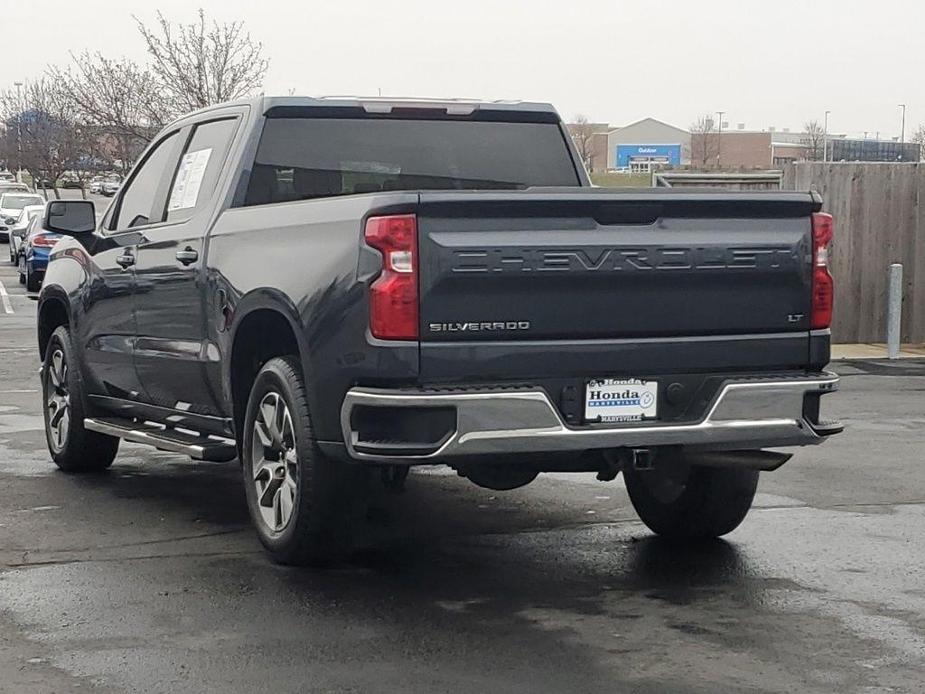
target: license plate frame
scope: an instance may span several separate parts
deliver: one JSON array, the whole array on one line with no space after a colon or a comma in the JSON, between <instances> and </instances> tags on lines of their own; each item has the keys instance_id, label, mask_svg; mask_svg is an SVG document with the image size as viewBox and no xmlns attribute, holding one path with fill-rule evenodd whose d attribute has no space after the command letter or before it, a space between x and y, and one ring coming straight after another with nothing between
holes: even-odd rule
<instances>
[{"instance_id":1,"label":"license plate frame","mask_svg":"<svg viewBox=\"0 0 925 694\"><path fill-rule=\"evenodd\" d=\"M649 421L658 419L658 382L653 380L644 380L636 378L599 378L588 380L585 385L584 398L584 420L589 423L616 423Z\"/></svg>"}]
</instances>

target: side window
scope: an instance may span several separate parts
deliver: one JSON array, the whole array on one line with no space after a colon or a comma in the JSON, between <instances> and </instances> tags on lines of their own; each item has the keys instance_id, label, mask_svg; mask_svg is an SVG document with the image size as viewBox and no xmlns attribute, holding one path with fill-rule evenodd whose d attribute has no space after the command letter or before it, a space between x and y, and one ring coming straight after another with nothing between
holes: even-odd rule
<instances>
[{"instance_id":1,"label":"side window","mask_svg":"<svg viewBox=\"0 0 925 694\"><path fill-rule=\"evenodd\" d=\"M207 203L215 187L237 125L237 119L232 118L198 124L181 158L171 189L167 206L167 222L182 222L192 217L196 209Z\"/></svg>"},{"instance_id":2,"label":"side window","mask_svg":"<svg viewBox=\"0 0 925 694\"><path fill-rule=\"evenodd\" d=\"M179 133L175 132L161 141L149 155L128 184L120 200L118 214L114 228L120 230L163 221L163 210L153 210L160 184L169 173L168 168L172 167L176 161L173 155Z\"/></svg>"}]
</instances>

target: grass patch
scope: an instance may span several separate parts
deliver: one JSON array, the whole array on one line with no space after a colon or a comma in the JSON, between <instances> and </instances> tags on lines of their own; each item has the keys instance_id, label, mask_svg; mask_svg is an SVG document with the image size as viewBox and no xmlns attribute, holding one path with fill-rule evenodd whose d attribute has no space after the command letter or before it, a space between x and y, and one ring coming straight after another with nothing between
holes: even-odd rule
<instances>
[{"instance_id":1,"label":"grass patch","mask_svg":"<svg viewBox=\"0 0 925 694\"><path fill-rule=\"evenodd\" d=\"M597 172L589 174L594 185L613 188L618 187L651 187L651 174L633 174L606 172Z\"/></svg>"}]
</instances>

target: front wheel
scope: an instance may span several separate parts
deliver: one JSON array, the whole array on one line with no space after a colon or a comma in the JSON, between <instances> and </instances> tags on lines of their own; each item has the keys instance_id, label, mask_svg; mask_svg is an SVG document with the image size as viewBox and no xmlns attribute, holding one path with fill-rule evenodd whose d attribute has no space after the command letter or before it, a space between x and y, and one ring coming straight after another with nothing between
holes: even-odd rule
<instances>
[{"instance_id":1,"label":"front wheel","mask_svg":"<svg viewBox=\"0 0 925 694\"><path fill-rule=\"evenodd\" d=\"M241 458L248 508L260 540L276 562L284 564L300 565L324 562L349 547L354 525L362 514L365 485L365 469L329 459L319 450L314 440L307 399L307 391L297 359L290 357L278 357L268 361L259 372L251 391L245 416Z\"/></svg>"},{"instance_id":2,"label":"front wheel","mask_svg":"<svg viewBox=\"0 0 925 694\"><path fill-rule=\"evenodd\" d=\"M47 444L53 460L60 469L67 472L99 472L109 467L115 458L120 439L85 429L82 387L79 370L73 358L69 329L65 326L59 326L53 333L46 348L42 372L43 409Z\"/></svg>"},{"instance_id":3,"label":"front wheel","mask_svg":"<svg viewBox=\"0 0 925 694\"><path fill-rule=\"evenodd\" d=\"M654 469L638 470L630 466L624 469L625 482L630 499L641 520L654 532L667 538L692 540L715 538L731 532L742 522L750 509L756 491L759 474L757 470L730 468L692 466L686 463L682 453L656 455Z\"/></svg>"}]
</instances>

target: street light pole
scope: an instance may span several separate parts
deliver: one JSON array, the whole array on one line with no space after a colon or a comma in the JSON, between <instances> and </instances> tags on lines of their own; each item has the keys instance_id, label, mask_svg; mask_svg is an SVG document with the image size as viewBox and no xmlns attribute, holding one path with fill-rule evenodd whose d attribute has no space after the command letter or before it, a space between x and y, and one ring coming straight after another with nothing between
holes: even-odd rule
<instances>
[{"instance_id":1,"label":"street light pole","mask_svg":"<svg viewBox=\"0 0 925 694\"><path fill-rule=\"evenodd\" d=\"M717 150L717 169L721 168L721 139L723 123L722 118L725 113L724 111L718 111L718 127Z\"/></svg>"},{"instance_id":2,"label":"street light pole","mask_svg":"<svg viewBox=\"0 0 925 694\"><path fill-rule=\"evenodd\" d=\"M900 141L901 146L900 159L902 159L904 152L903 153L904 138L905 122L906 108L906 104L898 104L902 110L901 134Z\"/></svg>"},{"instance_id":3,"label":"street light pole","mask_svg":"<svg viewBox=\"0 0 925 694\"><path fill-rule=\"evenodd\" d=\"M829 110L826 110L824 116L824 137L823 135L824 143L823 162L827 162L827 129L828 119L830 112Z\"/></svg>"},{"instance_id":4,"label":"street light pole","mask_svg":"<svg viewBox=\"0 0 925 694\"><path fill-rule=\"evenodd\" d=\"M22 106L21 90L23 83L18 81L14 83L17 90L17 151L16 178L17 182L22 183L22 133L21 128Z\"/></svg>"}]
</instances>

